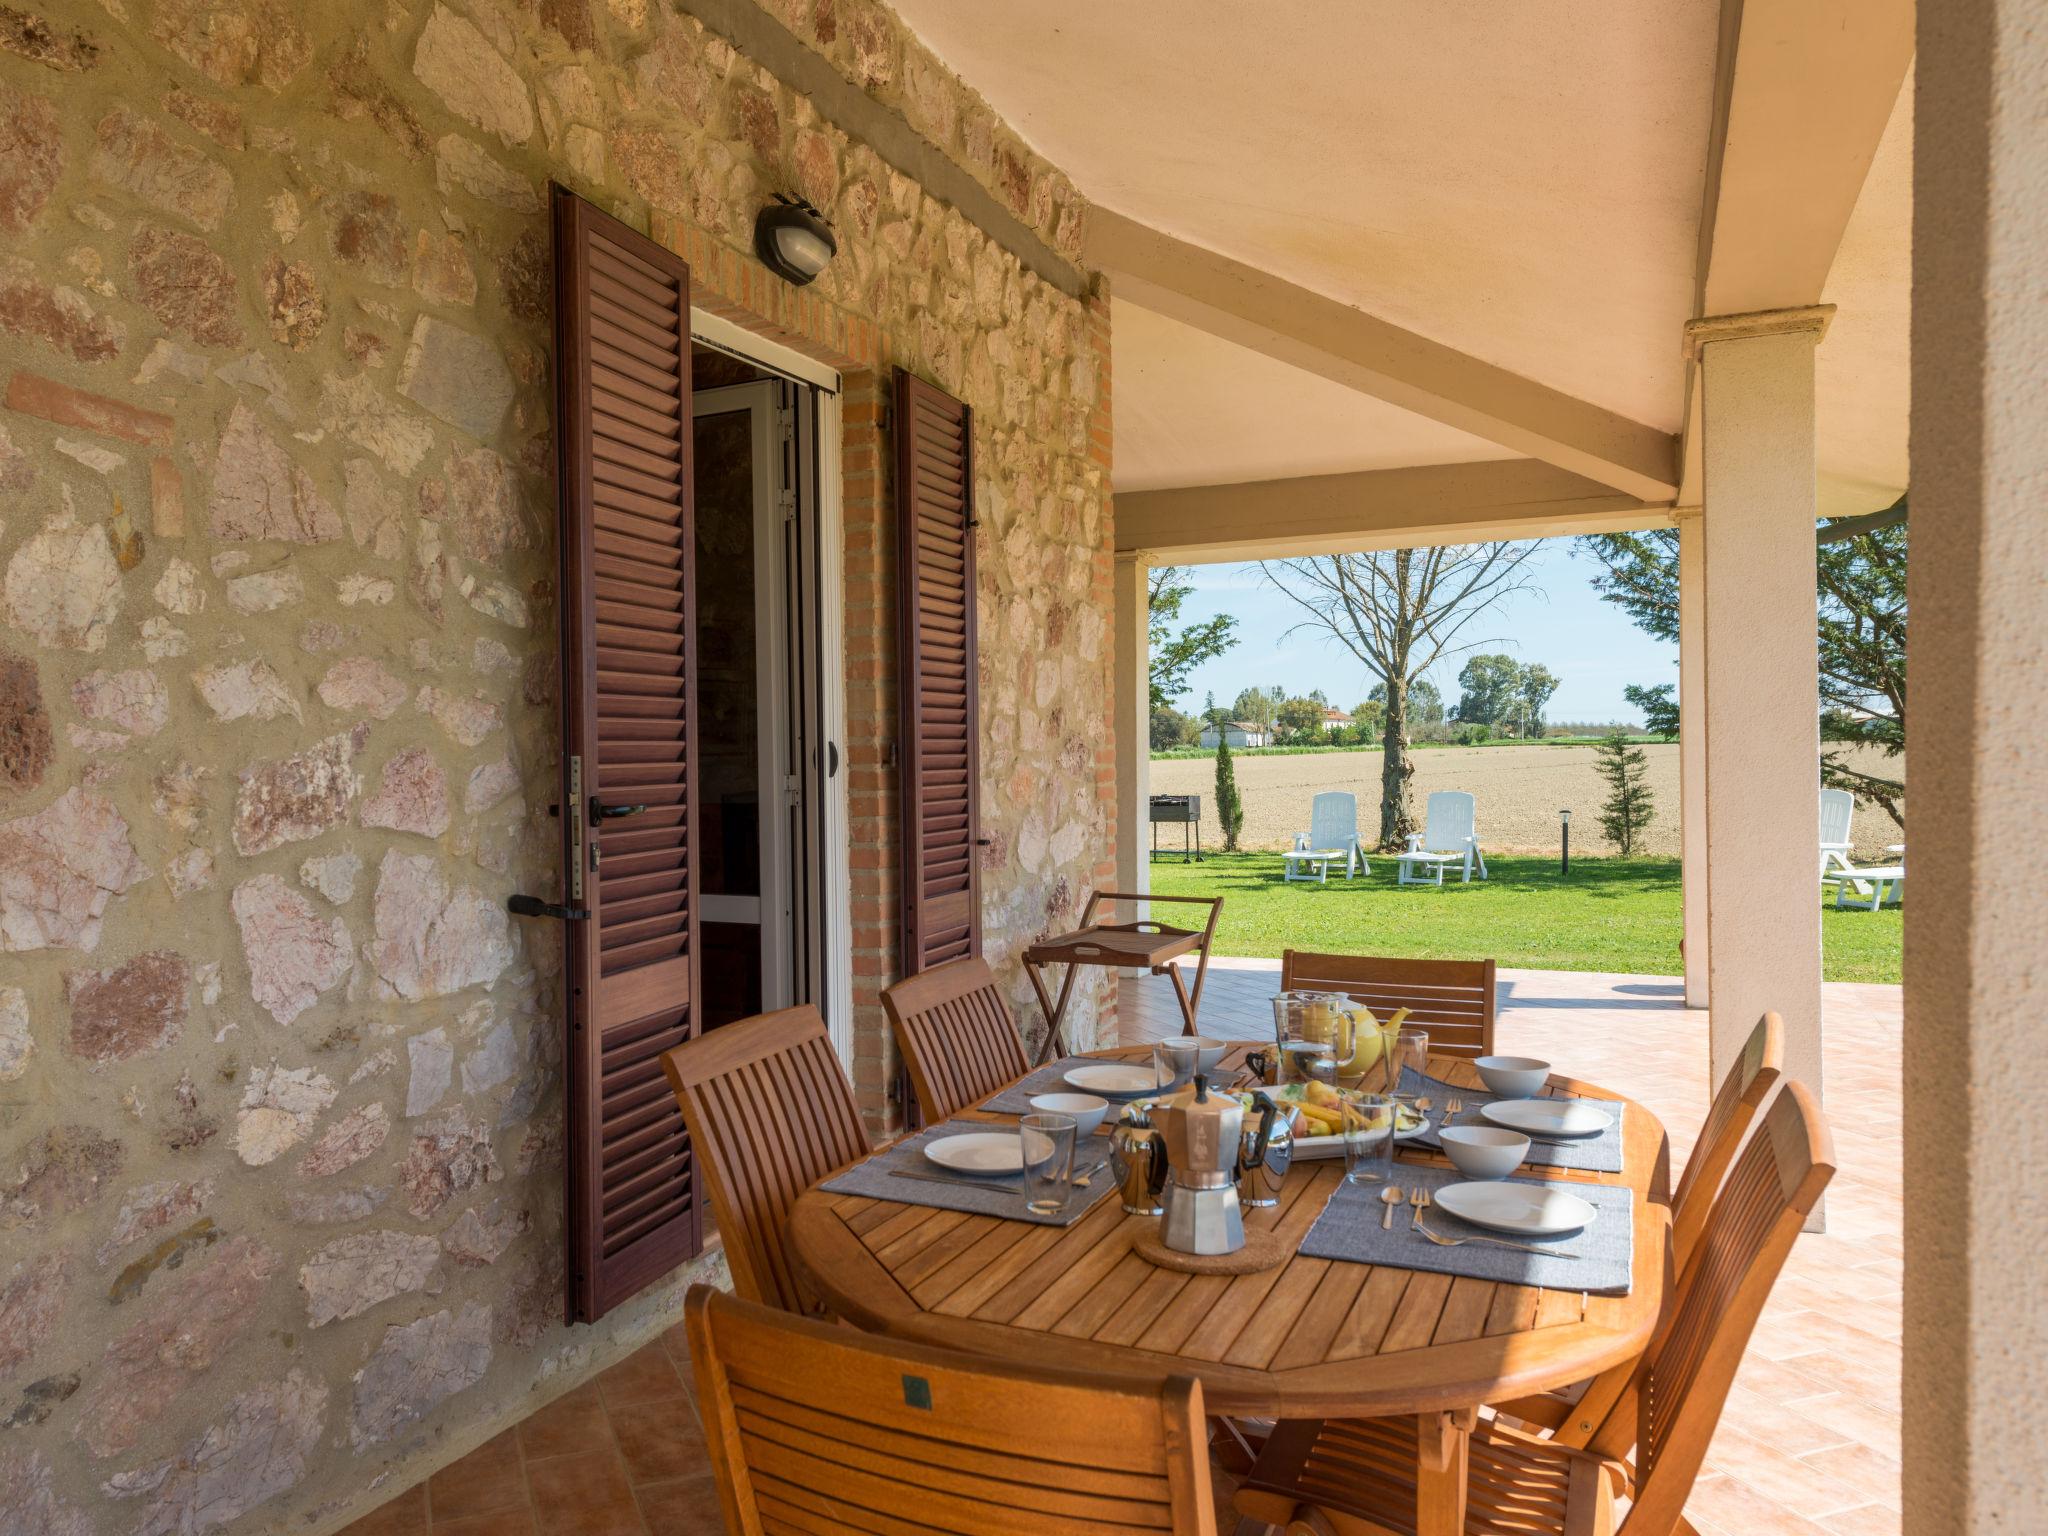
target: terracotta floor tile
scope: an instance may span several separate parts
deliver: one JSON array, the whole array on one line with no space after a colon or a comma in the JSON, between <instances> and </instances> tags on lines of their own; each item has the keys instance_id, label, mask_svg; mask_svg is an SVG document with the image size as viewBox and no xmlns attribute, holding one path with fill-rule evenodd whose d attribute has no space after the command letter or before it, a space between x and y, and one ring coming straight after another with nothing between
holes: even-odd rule
<instances>
[{"instance_id":1,"label":"terracotta floor tile","mask_svg":"<svg viewBox=\"0 0 2048 1536\"><path fill-rule=\"evenodd\" d=\"M644 1346L631 1356L601 1373L595 1380L607 1408L614 1409L634 1404L674 1399L686 1395L683 1376L659 1342Z\"/></svg>"},{"instance_id":2,"label":"terracotta floor tile","mask_svg":"<svg viewBox=\"0 0 2048 1536\"><path fill-rule=\"evenodd\" d=\"M516 1432L510 1429L433 1475L427 1485L430 1512L437 1528L446 1521L503 1509L526 1502L520 1470L520 1453Z\"/></svg>"},{"instance_id":3,"label":"terracotta floor tile","mask_svg":"<svg viewBox=\"0 0 2048 1536\"><path fill-rule=\"evenodd\" d=\"M616 1453L608 1450L553 1458L528 1465L527 1479L539 1536L644 1536L644 1529L623 1465Z\"/></svg>"},{"instance_id":4,"label":"terracotta floor tile","mask_svg":"<svg viewBox=\"0 0 2048 1536\"><path fill-rule=\"evenodd\" d=\"M1825 1529L1837 1536L1899 1536L1902 1529L1902 1515L1897 1511L1879 1504L1873 1504L1831 1516L1821 1522Z\"/></svg>"},{"instance_id":5,"label":"terracotta floor tile","mask_svg":"<svg viewBox=\"0 0 2048 1536\"><path fill-rule=\"evenodd\" d=\"M529 1462L556 1456L608 1449L613 1443L609 1422L595 1382L583 1385L544 1406L517 1427L522 1451Z\"/></svg>"},{"instance_id":6,"label":"terracotta floor tile","mask_svg":"<svg viewBox=\"0 0 2048 1536\"><path fill-rule=\"evenodd\" d=\"M522 1502L515 1507L448 1521L436 1521L432 1528L433 1536L537 1536L532 1510L523 1500L523 1483L521 1484Z\"/></svg>"},{"instance_id":7,"label":"terracotta floor tile","mask_svg":"<svg viewBox=\"0 0 2048 1536\"><path fill-rule=\"evenodd\" d=\"M630 1482L636 1485L685 1477L708 1465L708 1453L693 1403L686 1397L612 1409L611 1419Z\"/></svg>"},{"instance_id":8,"label":"terracotta floor tile","mask_svg":"<svg viewBox=\"0 0 2048 1536\"><path fill-rule=\"evenodd\" d=\"M1829 1536L1825 1528L1792 1512L1735 1477L1724 1476L1696 1484L1686 1512L1689 1518L1728 1536Z\"/></svg>"},{"instance_id":9,"label":"terracotta floor tile","mask_svg":"<svg viewBox=\"0 0 2048 1536\"><path fill-rule=\"evenodd\" d=\"M399 1494L377 1509L363 1516L344 1529L338 1536L422 1536L427 1531L429 1518L426 1499L426 1485L422 1483Z\"/></svg>"},{"instance_id":10,"label":"terracotta floor tile","mask_svg":"<svg viewBox=\"0 0 2048 1536\"><path fill-rule=\"evenodd\" d=\"M650 1536L723 1536L726 1530L714 1479L708 1465L697 1475L670 1481L638 1485L634 1492Z\"/></svg>"},{"instance_id":11,"label":"terracotta floor tile","mask_svg":"<svg viewBox=\"0 0 2048 1536\"><path fill-rule=\"evenodd\" d=\"M1836 1479L1859 1489L1871 1500L1896 1510L1901 1508L1901 1468L1898 1462L1862 1444L1853 1442L1801 1455L1799 1459Z\"/></svg>"}]
</instances>

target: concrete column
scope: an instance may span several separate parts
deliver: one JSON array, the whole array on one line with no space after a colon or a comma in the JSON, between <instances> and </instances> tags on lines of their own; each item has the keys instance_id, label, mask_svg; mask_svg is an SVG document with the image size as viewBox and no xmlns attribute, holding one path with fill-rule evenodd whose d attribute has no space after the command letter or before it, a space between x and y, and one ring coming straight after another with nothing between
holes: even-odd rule
<instances>
[{"instance_id":1,"label":"concrete column","mask_svg":"<svg viewBox=\"0 0 2048 1536\"><path fill-rule=\"evenodd\" d=\"M2048 36L2034 0L1950 0L1918 10L1913 260L1909 736L1912 878L1907 887L1904 1011L1904 1531L1919 1536L2040 1530L2047 1507L2048 1301L2040 1266L2048 1245L2048 1123L2040 1112L2042 1004L2048 993L2048 889L1998 852L2048 846L2048 668L2042 650L2048 627L2048 365L2040 328L2048 306L2048 117L2041 109Z\"/></svg>"},{"instance_id":2,"label":"concrete column","mask_svg":"<svg viewBox=\"0 0 2048 1536\"><path fill-rule=\"evenodd\" d=\"M1704 558L1704 524L1699 508L1679 510L1680 759L1682 842L1682 884L1685 1004L1690 1009L1708 1008L1708 937L1706 775L1706 688Z\"/></svg>"},{"instance_id":3,"label":"concrete column","mask_svg":"<svg viewBox=\"0 0 2048 1536\"><path fill-rule=\"evenodd\" d=\"M1811 309L1699 320L1687 328L1688 351L1700 359L1703 487L1699 569L1705 710L1695 714L1692 729L1704 735L1708 991L1711 998L1711 1086L1728 1073L1761 1013L1776 1009L1785 1019L1787 1074L1821 1092L1820 923L1816 865L1818 837L1818 736L1814 352L1829 310Z\"/></svg>"},{"instance_id":4,"label":"concrete column","mask_svg":"<svg viewBox=\"0 0 2048 1536\"><path fill-rule=\"evenodd\" d=\"M1148 826L1150 689L1149 684L1149 611L1148 564L1144 552L1119 552L1115 558L1114 707L1117 795L1116 872L1119 891L1149 892Z\"/></svg>"}]
</instances>

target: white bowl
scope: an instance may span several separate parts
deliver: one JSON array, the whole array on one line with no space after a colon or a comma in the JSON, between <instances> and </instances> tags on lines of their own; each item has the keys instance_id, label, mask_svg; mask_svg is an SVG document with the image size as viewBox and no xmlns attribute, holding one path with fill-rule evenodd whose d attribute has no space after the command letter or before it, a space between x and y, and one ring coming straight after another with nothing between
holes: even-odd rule
<instances>
[{"instance_id":1,"label":"white bowl","mask_svg":"<svg viewBox=\"0 0 2048 1536\"><path fill-rule=\"evenodd\" d=\"M1509 1099L1527 1098L1538 1092L1546 1083L1550 1072L1550 1063L1538 1059L1507 1056L1488 1056L1475 1059L1474 1065L1485 1085L1496 1096Z\"/></svg>"},{"instance_id":2,"label":"white bowl","mask_svg":"<svg viewBox=\"0 0 2048 1536\"><path fill-rule=\"evenodd\" d=\"M1078 1093L1049 1093L1033 1097L1028 1101L1034 1112L1068 1115L1076 1121L1076 1142L1093 1134L1105 1118L1109 1106L1108 1101L1095 1095Z\"/></svg>"},{"instance_id":3,"label":"white bowl","mask_svg":"<svg viewBox=\"0 0 2048 1536\"><path fill-rule=\"evenodd\" d=\"M1440 1130L1439 1139L1447 1156L1457 1169L1469 1178L1487 1180L1504 1178L1521 1165L1530 1147L1529 1137L1495 1127L1451 1126Z\"/></svg>"},{"instance_id":4,"label":"white bowl","mask_svg":"<svg viewBox=\"0 0 2048 1536\"><path fill-rule=\"evenodd\" d=\"M1160 1043L1174 1048L1169 1054L1184 1057L1191 1053L1195 1061L1189 1073L1189 1080L1196 1073L1212 1075L1228 1048L1228 1042L1207 1037L1183 1037L1171 1037Z\"/></svg>"}]
</instances>

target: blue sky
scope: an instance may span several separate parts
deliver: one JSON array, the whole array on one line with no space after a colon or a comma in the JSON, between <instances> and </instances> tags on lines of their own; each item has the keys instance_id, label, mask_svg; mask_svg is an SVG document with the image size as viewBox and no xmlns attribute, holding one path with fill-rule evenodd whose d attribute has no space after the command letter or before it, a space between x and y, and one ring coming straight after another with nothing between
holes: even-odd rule
<instances>
[{"instance_id":1,"label":"blue sky","mask_svg":"<svg viewBox=\"0 0 2048 1536\"><path fill-rule=\"evenodd\" d=\"M1596 566L1573 553L1570 539L1543 540L1528 566L1536 590L1513 595L1466 631L1472 637L1500 637L1500 643L1480 647L1545 665L1563 681L1547 711L1551 720L1639 722L1639 716L1622 697L1624 685L1677 682L1677 648L1639 631L1620 609L1598 598L1590 582ZM1237 615L1239 643L1223 656L1196 670L1189 694L1175 703L1185 711L1199 709L1208 690L1224 705L1246 687L1283 685L1293 694L1321 688L1334 704L1347 709L1365 697L1372 680L1350 654L1318 631L1288 630L1308 615L1277 591L1255 564L1198 566L1189 572L1195 588L1183 608L1184 619L1199 620L1224 611ZM1459 658L1440 665L1434 677L1448 706L1456 702Z\"/></svg>"}]
</instances>

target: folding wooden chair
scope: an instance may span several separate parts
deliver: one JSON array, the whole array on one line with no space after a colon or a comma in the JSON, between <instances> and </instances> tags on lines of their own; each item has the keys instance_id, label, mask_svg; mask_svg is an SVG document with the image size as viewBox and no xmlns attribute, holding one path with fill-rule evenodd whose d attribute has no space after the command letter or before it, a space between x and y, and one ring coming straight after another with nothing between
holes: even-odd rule
<instances>
[{"instance_id":1,"label":"folding wooden chair","mask_svg":"<svg viewBox=\"0 0 2048 1536\"><path fill-rule=\"evenodd\" d=\"M1495 961L1426 960L1332 954L1287 950L1282 957L1281 990L1303 989L1343 993L1366 1005L1383 1021L1402 1006L1411 1009L1408 1025L1427 1031L1431 1052L1466 1057L1494 1054L1496 1002Z\"/></svg>"},{"instance_id":2,"label":"folding wooden chair","mask_svg":"<svg viewBox=\"0 0 2048 1536\"><path fill-rule=\"evenodd\" d=\"M1153 1384L1009 1363L863 1335L779 1313L697 1286L687 1295L686 1314L700 1412L729 1532L1002 1533L1006 1536L1061 1536L1080 1531L1164 1532L1215 1536L1202 1387L1184 1376Z\"/></svg>"},{"instance_id":3,"label":"folding wooden chair","mask_svg":"<svg viewBox=\"0 0 2048 1536\"><path fill-rule=\"evenodd\" d=\"M943 964L909 977L884 990L881 999L911 1079L923 1123L934 1124L981 1101L1030 1069L1015 1022L987 964L977 956Z\"/></svg>"},{"instance_id":4,"label":"folding wooden chair","mask_svg":"<svg viewBox=\"0 0 2048 1536\"><path fill-rule=\"evenodd\" d=\"M799 1313L816 1311L785 1240L788 1215L797 1198L814 1183L871 1150L849 1082L838 1060L816 1007L805 1005L727 1024L664 1054L663 1062L689 1134L695 1173L708 1191L739 1296Z\"/></svg>"}]
</instances>

